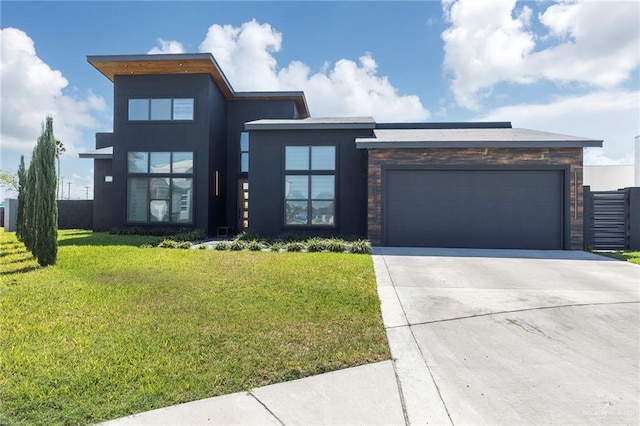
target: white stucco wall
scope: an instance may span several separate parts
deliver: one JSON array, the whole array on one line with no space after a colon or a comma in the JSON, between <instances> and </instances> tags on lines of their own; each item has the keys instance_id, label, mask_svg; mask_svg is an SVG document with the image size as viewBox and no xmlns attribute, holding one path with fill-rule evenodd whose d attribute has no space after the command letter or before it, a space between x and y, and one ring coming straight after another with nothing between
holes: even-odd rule
<instances>
[{"instance_id":1,"label":"white stucco wall","mask_svg":"<svg viewBox=\"0 0 640 426\"><path fill-rule=\"evenodd\" d=\"M634 186L634 165L585 165L583 171L583 179L584 185L590 186L592 191L601 191L616 190L622 188Z\"/></svg>"}]
</instances>

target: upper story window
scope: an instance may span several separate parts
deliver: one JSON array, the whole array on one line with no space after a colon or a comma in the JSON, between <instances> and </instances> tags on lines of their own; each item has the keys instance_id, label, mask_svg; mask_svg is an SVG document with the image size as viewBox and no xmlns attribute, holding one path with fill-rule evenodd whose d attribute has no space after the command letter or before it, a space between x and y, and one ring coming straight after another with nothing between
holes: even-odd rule
<instances>
[{"instance_id":1,"label":"upper story window","mask_svg":"<svg viewBox=\"0 0 640 426\"><path fill-rule=\"evenodd\" d=\"M194 120L194 98L157 98L155 99L129 99L128 104L128 121L169 121Z\"/></svg>"},{"instance_id":2,"label":"upper story window","mask_svg":"<svg viewBox=\"0 0 640 426\"><path fill-rule=\"evenodd\" d=\"M240 171L245 173L249 171L249 132L241 132L240 137Z\"/></svg>"},{"instance_id":3,"label":"upper story window","mask_svg":"<svg viewBox=\"0 0 640 426\"><path fill-rule=\"evenodd\" d=\"M335 226L335 172L336 154L334 146L285 146L285 226Z\"/></svg>"}]
</instances>

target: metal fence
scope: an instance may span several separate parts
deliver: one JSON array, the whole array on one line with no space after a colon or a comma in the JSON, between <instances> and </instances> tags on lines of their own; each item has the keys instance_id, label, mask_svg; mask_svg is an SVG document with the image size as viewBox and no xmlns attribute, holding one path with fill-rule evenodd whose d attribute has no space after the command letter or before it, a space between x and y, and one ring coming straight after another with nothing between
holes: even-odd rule
<instances>
[{"instance_id":1,"label":"metal fence","mask_svg":"<svg viewBox=\"0 0 640 426\"><path fill-rule=\"evenodd\" d=\"M596 250L622 250L637 249L638 242L637 231L640 211L638 211L637 200L640 188L626 188L614 191L591 191L589 187L585 185L584 192L584 238L586 247Z\"/></svg>"}]
</instances>

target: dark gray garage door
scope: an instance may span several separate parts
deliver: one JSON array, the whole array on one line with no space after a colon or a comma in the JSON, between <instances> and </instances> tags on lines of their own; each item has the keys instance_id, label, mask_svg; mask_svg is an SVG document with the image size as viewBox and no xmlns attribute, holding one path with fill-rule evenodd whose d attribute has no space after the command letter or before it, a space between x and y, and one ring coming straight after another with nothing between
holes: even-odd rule
<instances>
[{"instance_id":1,"label":"dark gray garage door","mask_svg":"<svg viewBox=\"0 0 640 426\"><path fill-rule=\"evenodd\" d=\"M384 236L383 245L395 246L548 249L561 249L563 229L563 172L556 170L543 171L521 170L387 170L385 177Z\"/></svg>"}]
</instances>

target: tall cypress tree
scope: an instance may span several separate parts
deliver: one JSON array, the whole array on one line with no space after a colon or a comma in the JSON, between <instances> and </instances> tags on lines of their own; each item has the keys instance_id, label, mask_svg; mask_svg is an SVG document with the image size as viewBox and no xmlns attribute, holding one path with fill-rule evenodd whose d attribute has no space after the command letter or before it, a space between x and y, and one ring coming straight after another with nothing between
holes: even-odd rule
<instances>
[{"instance_id":1,"label":"tall cypress tree","mask_svg":"<svg viewBox=\"0 0 640 426\"><path fill-rule=\"evenodd\" d=\"M36 160L36 192L35 205L36 217L35 230L36 234L35 245L35 255L40 265L45 266L55 264L57 259L57 207L56 194L57 180L55 164L56 154L56 140L53 133L53 118L48 115L42 134L38 140Z\"/></svg>"},{"instance_id":2,"label":"tall cypress tree","mask_svg":"<svg viewBox=\"0 0 640 426\"><path fill-rule=\"evenodd\" d=\"M17 173L18 177L18 202L16 218L16 236L19 241L23 241L24 217L25 194L26 176L26 171L24 161L24 156L21 155L20 162Z\"/></svg>"},{"instance_id":3,"label":"tall cypress tree","mask_svg":"<svg viewBox=\"0 0 640 426\"><path fill-rule=\"evenodd\" d=\"M32 152L31 160L26 172L26 179L24 199L24 211L22 235L22 240L26 248L33 254L35 254L34 250L36 234L35 227L35 218L36 208L35 204L36 190L36 168L37 146Z\"/></svg>"}]
</instances>

